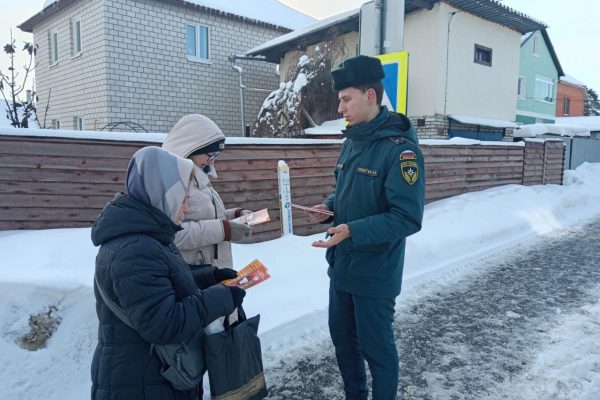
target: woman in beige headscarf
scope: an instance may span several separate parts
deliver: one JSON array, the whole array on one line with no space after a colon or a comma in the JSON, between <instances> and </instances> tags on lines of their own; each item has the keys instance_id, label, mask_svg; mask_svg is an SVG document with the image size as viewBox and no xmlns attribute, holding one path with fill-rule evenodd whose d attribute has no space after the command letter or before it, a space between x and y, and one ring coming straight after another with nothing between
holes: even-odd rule
<instances>
[{"instance_id":1,"label":"woman in beige headscarf","mask_svg":"<svg viewBox=\"0 0 600 400\"><path fill-rule=\"evenodd\" d=\"M191 159L195 165L195 180L191 189L189 205L190 209L181 225L184 229L176 234L175 243L188 264L195 265L209 264L221 268L233 268L231 242L243 242L251 236L251 229L248 225L230 221L251 211L240 208L226 209L220 197L211 184L209 177L216 177L215 160L225 148L225 136L219 127L210 119L200 114L191 114L183 117L175 124L162 145L163 148L181 157Z\"/></svg>"}]
</instances>

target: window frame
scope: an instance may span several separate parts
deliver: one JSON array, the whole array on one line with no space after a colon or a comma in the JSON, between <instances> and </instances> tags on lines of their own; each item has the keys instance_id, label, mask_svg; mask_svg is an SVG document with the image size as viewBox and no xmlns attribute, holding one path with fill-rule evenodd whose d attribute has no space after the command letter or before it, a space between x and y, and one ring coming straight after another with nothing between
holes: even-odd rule
<instances>
[{"instance_id":1,"label":"window frame","mask_svg":"<svg viewBox=\"0 0 600 400\"><path fill-rule=\"evenodd\" d=\"M525 97L526 77L521 75L518 78L518 85L517 98L522 99L526 98Z\"/></svg>"},{"instance_id":2,"label":"window frame","mask_svg":"<svg viewBox=\"0 0 600 400\"><path fill-rule=\"evenodd\" d=\"M563 115L568 116L570 113L570 98L566 97L564 97L563 100Z\"/></svg>"},{"instance_id":3,"label":"window frame","mask_svg":"<svg viewBox=\"0 0 600 400\"><path fill-rule=\"evenodd\" d=\"M52 119L51 122L51 129L58 130L60 130L60 120L58 119Z\"/></svg>"},{"instance_id":4,"label":"window frame","mask_svg":"<svg viewBox=\"0 0 600 400\"><path fill-rule=\"evenodd\" d=\"M60 61L59 42L59 32L56 28L49 31L50 50L49 54L50 58L50 66L56 65Z\"/></svg>"},{"instance_id":5,"label":"window frame","mask_svg":"<svg viewBox=\"0 0 600 400\"><path fill-rule=\"evenodd\" d=\"M82 27L81 21L81 17L78 16L71 19L71 49L72 57L76 57L82 54L83 49L82 44L81 25ZM79 24L78 32L76 28L77 24ZM77 49L77 44L79 45L79 49Z\"/></svg>"},{"instance_id":6,"label":"window frame","mask_svg":"<svg viewBox=\"0 0 600 400\"><path fill-rule=\"evenodd\" d=\"M554 89L555 83L553 79L542 75L536 75L535 88L534 98L538 101L551 104L554 104ZM548 84L548 89L546 94L550 96L540 97L539 98L538 83Z\"/></svg>"},{"instance_id":7,"label":"window frame","mask_svg":"<svg viewBox=\"0 0 600 400\"><path fill-rule=\"evenodd\" d=\"M473 59L474 63L490 67L492 67L493 55L493 49L490 48L476 43L474 45L474 57ZM481 60L479 60L477 56L479 51L480 53L481 51L490 53L489 54L489 62Z\"/></svg>"},{"instance_id":8,"label":"window frame","mask_svg":"<svg viewBox=\"0 0 600 400\"><path fill-rule=\"evenodd\" d=\"M540 43L539 45L540 40L539 39L539 35L536 33L534 33L533 38L532 50L532 54L537 57L539 57L540 56L539 51Z\"/></svg>"},{"instance_id":9,"label":"window frame","mask_svg":"<svg viewBox=\"0 0 600 400\"><path fill-rule=\"evenodd\" d=\"M211 40L210 38L211 30L209 26L201 23L186 22L185 25L186 53L187 60L198 62L207 63L211 63L211 52L210 48ZM192 27L194 31L194 54L189 53L190 48L189 45L190 37L189 28ZM205 45L205 56L202 55L203 45ZM205 35L201 34L205 31Z\"/></svg>"},{"instance_id":10,"label":"window frame","mask_svg":"<svg viewBox=\"0 0 600 400\"><path fill-rule=\"evenodd\" d=\"M83 117L81 116L73 116L73 130L79 131L83 131Z\"/></svg>"}]
</instances>

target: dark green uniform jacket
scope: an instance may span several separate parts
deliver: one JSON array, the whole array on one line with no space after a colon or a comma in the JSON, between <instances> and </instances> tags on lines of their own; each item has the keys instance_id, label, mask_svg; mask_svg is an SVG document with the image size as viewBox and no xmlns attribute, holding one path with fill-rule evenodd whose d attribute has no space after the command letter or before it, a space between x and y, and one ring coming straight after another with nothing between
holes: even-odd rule
<instances>
[{"instance_id":1,"label":"dark green uniform jacket","mask_svg":"<svg viewBox=\"0 0 600 400\"><path fill-rule=\"evenodd\" d=\"M404 115L389 112L383 107L380 114L369 122L349 128L344 131L345 141L335 170L336 190L324 203L334 212L334 226L344 223L349 225L351 237L328 250L327 257L329 264L328 272L335 289L362 296L381 297L392 297L400 294L405 250L405 238L421 229L424 205L425 185L423 157L419 148L415 131L410 122Z\"/></svg>"}]
</instances>

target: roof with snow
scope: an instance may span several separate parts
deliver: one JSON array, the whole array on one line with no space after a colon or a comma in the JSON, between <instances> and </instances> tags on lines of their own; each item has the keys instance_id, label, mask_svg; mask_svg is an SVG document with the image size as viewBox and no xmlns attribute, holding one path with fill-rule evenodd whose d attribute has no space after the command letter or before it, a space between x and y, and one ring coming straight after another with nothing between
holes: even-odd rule
<instances>
[{"instance_id":1,"label":"roof with snow","mask_svg":"<svg viewBox=\"0 0 600 400\"><path fill-rule=\"evenodd\" d=\"M588 129L592 132L600 132L600 116L582 116L580 117L566 117L556 118L556 123L581 126Z\"/></svg>"},{"instance_id":2,"label":"roof with snow","mask_svg":"<svg viewBox=\"0 0 600 400\"><path fill-rule=\"evenodd\" d=\"M550 54L556 69L560 78L565 75L554 48L548 33L546 29L541 29L540 31ZM523 47L528 40L532 37L535 32L531 32L521 37L521 47Z\"/></svg>"},{"instance_id":3,"label":"roof with snow","mask_svg":"<svg viewBox=\"0 0 600 400\"><path fill-rule=\"evenodd\" d=\"M324 19L266 42L246 52L247 55L254 56L260 55L265 56L267 61L279 63L282 55L295 48L298 41L308 44L314 44L323 40L329 30L335 26L337 33L341 35L353 31L358 31L359 27L359 9L353 9Z\"/></svg>"},{"instance_id":4,"label":"roof with snow","mask_svg":"<svg viewBox=\"0 0 600 400\"><path fill-rule=\"evenodd\" d=\"M323 40L330 28L335 27L338 34L359 30L359 9L354 9L322 20L286 35L274 39L247 51L246 55L255 56L260 55L265 57L267 61L279 63L282 56L289 51L297 48L300 43L305 46L315 44ZM522 33L530 32L546 28L545 24L502 4L496 0L444 0L449 5L484 19L507 27ZM442 0L405 0L405 15L421 9L431 10L435 4Z\"/></svg>"},{"instance_id":5,"label":"roof with snow","mask_svg":"<svg viewBox=\"0 0 600 400\"><path fill-rule=\"evenodd\" d=\"M561 77L560 78L560 82L562 82L578 86L585 88L586 86L584 83L569 75L565 75Z\"/></svg>"},{"instance_id":6,"label":"roof with snow","mask_svg":"<svg viewBox=\"0 0 600 400\"><path fill-rule=\"evenodd\" d=\"M567 136L572 137L576 136L581 137L590 137L590 130L582 126L570 125L566 125L561 123L553 124L536 123L536 124L521 125L519 129L513 132L513 136L519 138L530 138L545 135Z\"/></svg>"},{"instance_id":7,"label":"roof with snow","mask_svg":"<svg viewBox=\"0 0 600 400\"><path fill-rule=\"evenodd\" d=\"M202 12L270 28L283 31L298 29L314 22L315 19L305 14L283 4L277 0L229 0L225 1L219 0L158 0L165 3L178 5L184 7L198 10ZM34 26L49 17L55 14L68 5L78 0L47 0L44 4L42 10L21 24L19 28L24 31L32 33Z\"/></svg>"}]
</instances>

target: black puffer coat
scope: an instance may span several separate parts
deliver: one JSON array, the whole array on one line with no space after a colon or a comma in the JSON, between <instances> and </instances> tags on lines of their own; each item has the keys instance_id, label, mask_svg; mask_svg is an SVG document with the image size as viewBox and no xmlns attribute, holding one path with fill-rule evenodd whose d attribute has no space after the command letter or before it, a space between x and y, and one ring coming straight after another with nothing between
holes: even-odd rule
<instances>
[{"instance_id":1,"label":"black puffer coat","mask_svg":"<svg viewBox=\"0 0 600 400\"><path fill-rule=\"evenodd\" d=\"M126 195L120 193L106 207L92 228L92 240L95 245L101 245L96 260L96 277L104 292L123 309L136 329L130 329L107 308L96 288L96 309L99 321L98 342L91 366L92 384L92 400L165 400L196 399L198 390L176 391L160 374L161 364L155 352L150 352L150 343L164 344L181 342L220 316L231 314L234 308L229 288L217 285L203 291L197 290L190 269L172 243L178 228L165 214Z\"/></svg>"}]
</instances>

